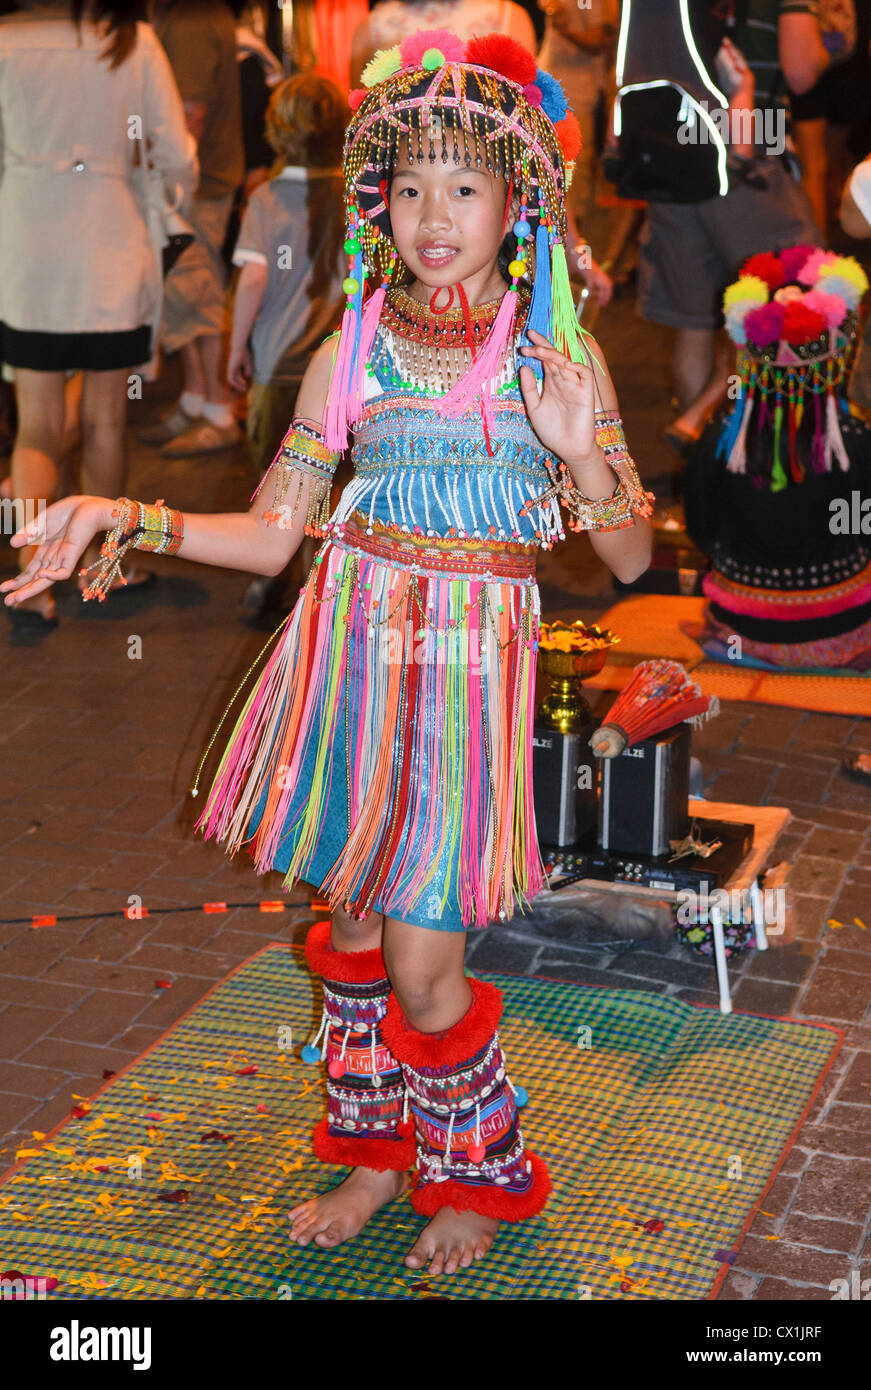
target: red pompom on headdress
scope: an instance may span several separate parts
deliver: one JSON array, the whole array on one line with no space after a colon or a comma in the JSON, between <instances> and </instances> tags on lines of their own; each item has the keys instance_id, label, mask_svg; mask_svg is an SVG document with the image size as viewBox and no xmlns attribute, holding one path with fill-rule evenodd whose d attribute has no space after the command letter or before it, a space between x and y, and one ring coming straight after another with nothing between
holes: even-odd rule
<instances>
[{"instance_id":1,"label":"red pompom on headdress","mask_svg":"<svg viewBox=\"0 0 871 1390\"><path fill-rule=\"evenodd\" d=\"M512 38L495 33L470 39L466 47L466 63L489 69L521 86L534 82L537 70L536 60L525 48Z\"/></svg>"},{"instance_id":2,"label":"red pompom on headdress","mask_svg":"<svg viewBox=\"0 0 871 1390\"><path fill-rule=\"evenodd\" d=\"M772 292L782 286L784 282L784 270L777 255L771 252L764 252L751 256L740 269L740 276L756 276L764 281Z\"/></svg>"},{"instance_id":3,"label":"red pompom on headdress","mask_svg":"<svg viewBox=\"0 0 871 1390\"><path fill-rule=\"evenodd\" d=\"M827 324L822 314L798 301L792 300L785 305L782 332L782 336L789 343L796 346L803 346L818 340L826 329Z\"/></svg>"},{"instance_id":4,"label":"red pompom on headdress","mask_svg":"<svg viewBox=\"0 0 871 1390\"><path fill-rule=\"evenodd\" d=\"M580 125L574 113L569 111L565 118L555 123L554 128L560 143L566 163L570 164L576 161L581 151L582 145L582 137Z\"/></svg>"},{"instance_id":5,"label":"red pompom on headdress","mask_svg":"<svg viewBox=\"0 0 871 1390\"><path fill-rule=\"evenodd\" d=\"M355 112L368 94L369 89L364 88L352 89L349 94L348 101L350 111Z\"/></svg>"}]
</instances>

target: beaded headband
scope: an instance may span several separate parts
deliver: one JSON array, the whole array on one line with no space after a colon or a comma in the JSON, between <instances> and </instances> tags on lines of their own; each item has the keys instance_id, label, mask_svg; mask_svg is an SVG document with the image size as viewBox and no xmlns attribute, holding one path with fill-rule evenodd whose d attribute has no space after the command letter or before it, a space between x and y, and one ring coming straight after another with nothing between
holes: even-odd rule
<instances>
[{"instance_id":1,"label":"beaded headband","mask_svg":"<svg viewBox=\"0 0 871 1390\"><path fill-rule=\"evenodd\" d=\"M534 328L574 361L589 363L583 332L577 322L565 254L565 191L581 145L580 129L557 80L537 67L534 57L512 39L495 33L465 41L446 30L420 31L393 48L378 52L361 75L365 86L351 93L352 118L346 133L344 163L348 224L345 245L351 264L343 286L347 299L325 418L326 444L332 449L346 448L349 426L360 418L363 406L363 368L371 350L386 290L405 272L392 236L387 195L391 178L403 163L450 163L485 169L508 184L506 207L514 191L519 197L519 214L511 227L518 247L507 269L512 282L486 341L452 389L434 403L442 415L457 416L478 405L487 424L494 379L514 333L519 279L532 279L532 294L521 341ZM370 294L364 306L364 283L371 275ZM529 364L540 377L540 363L530 358ZM534 252L530 255L525 243L534 237Z\"/></svg>"}]
</instances>

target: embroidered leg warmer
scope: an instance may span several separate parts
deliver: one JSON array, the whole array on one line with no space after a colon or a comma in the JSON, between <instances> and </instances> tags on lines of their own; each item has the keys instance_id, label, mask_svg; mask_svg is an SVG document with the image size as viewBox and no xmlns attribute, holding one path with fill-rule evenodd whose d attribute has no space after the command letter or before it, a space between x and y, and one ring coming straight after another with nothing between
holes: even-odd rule
<instances>
[{"instance_id":1,"label":"embroidered leg warmer","mask_svg":"<svg viewBox=\"0 0 871 1390\"><path fill-rule=\"evenodd\" d=\"M324 1002L321 1026L313 1042L303 1049L304 1061L327 1060L327 1116L313 1131L314 1152L322 1162L370 1168L379 1171L408 1169L415 1163L414 1126L404 1118L405 1090L401 1068L383 1040L381 1025L386 1011L390 988L381 951L338 952L330 944L330 922L317 923L308 933L305 950L310 969L323 977ZM322 1051L318 1053L317 1044L323 1033Z\"/></svg>"},{"instance_id":2,"label":"embroidered leg warmer","mask_svg":"<svg viewBox=\"0 0 871 1390\"><path fill-rule=\"evenodd\" d=\"M419 1168L412 1203L417 1212L430 1216L444 1205L511 1222L535 1215L542 1209L552 1188L543 1160L525 1149L518 1122L517 1095L507 1076L497 1031L503 997L494 985L470 978L473 1001L467 1014L443 1034L424 1034L411 1027L392 993L381 1031L401 1065L416 1126Z\"/></svg>"}]
</instances>

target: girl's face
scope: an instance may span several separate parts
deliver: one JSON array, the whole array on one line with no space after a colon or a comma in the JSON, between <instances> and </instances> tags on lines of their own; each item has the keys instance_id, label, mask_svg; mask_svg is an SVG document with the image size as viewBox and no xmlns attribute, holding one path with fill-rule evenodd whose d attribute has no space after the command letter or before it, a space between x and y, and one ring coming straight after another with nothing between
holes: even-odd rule
<instances>
[{"instance_id":1,"label":"girl's face","mask_svg":"<svg viewBox=\"0 0 871 1390\"><path fill-rule=\"evenodd\" d=\"M390 185L389 208L394 240L399 254L417 280L433 290L472 280L472 288L480 293L504 285L496 260L502 239L508 189L504 179L480 169L454 165L453 161L443 164L439 155L432 164L426 154L422 163L408 163L401 157Z\"/></svg>"}]
</instances>

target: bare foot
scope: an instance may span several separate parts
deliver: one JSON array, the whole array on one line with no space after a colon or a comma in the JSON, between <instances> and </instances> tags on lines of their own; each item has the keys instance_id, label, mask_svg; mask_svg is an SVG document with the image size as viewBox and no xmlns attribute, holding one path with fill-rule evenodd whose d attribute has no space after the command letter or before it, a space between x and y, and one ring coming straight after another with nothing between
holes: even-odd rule
<instances>
[{"instance_id":1,"label":"bare foot","mask_svg":"<svg viewBox=\"0 0 871 1390\"><path fill-rule=\"evenodd\" d=\"M291 1225L291 1239L303 1247L313 1241L323 1248L331 1248L356 1236L370 1219L382 1206L400 1196L409 1187L406 1174L394 1171L379 1172L360 1167L352 1170L346 1179L336 1187L295 1207L289 1214Z\"/></svg>"},{"instance_id":2,"label":"bare foot","mask_svg":"<svg viewBox=\"0 0 871 1390\"><path fill-rule=\"evenodd\" d=\"M419 1269L429 1260L428 1274L435 1276L443 1273L452 1274L459 1268L466 1268L489 1251L499 1225L498 1219L484 1217L472 1211L458 1211L448 1206L441 1208L423 1231L404 1261L412 1269Z\"/></svg>"}]
</instances>

